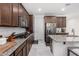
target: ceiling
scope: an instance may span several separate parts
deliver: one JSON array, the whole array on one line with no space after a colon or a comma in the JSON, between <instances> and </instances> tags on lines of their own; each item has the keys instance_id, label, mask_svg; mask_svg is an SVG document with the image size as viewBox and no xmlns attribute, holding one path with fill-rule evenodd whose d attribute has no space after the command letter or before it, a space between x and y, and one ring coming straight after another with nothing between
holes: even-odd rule
<instances>
[{"instance_id":1,"label":"ceiling","mask_svg":"<svg viewBox=\"0 0 79 59\"><path fill-rule=\"evenodd\" d=\"M69 5L67 6L66 4L68 3L22 3L25 8L29 13L30 14L36 14L40 15L38 14L47 15L69 15L72 14L70 15L74 14L78 14L79 10L79 3L72 3ZM41 12L38 11L38 8L42 8ZM62 8L65 8L65 11L61 11Z\"/></svg>"}]
</instances>

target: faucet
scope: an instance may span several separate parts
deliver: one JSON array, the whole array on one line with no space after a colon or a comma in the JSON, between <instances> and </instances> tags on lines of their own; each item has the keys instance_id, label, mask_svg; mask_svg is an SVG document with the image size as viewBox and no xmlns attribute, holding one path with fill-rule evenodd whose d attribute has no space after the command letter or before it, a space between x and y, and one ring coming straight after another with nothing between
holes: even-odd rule
<instances>
[{"instance_id":1,"label":"faucet","mask_svg":"<svg viewBox=\"0 0 79 59\"><path fill-rule=\"evenodd\" d=\"M76 30L72 29L73 37L75 35L75 31Z\"/></svg>"}]
</instances>

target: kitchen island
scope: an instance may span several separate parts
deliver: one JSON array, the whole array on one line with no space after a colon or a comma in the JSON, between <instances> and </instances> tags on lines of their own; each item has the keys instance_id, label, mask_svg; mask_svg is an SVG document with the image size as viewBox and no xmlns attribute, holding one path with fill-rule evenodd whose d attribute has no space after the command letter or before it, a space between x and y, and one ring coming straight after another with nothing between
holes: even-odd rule
<instances>
[{"instance_id":1,"label":"kitchen island","mask_svg":"<svg viewBox=\"0 0 79 59\"><path fill-rule=\"evenodd\" d=\"M14 44L15 45L3 53L0 54L0 56L27 56L28 55L32 45L33 39L34 39L33 34L31 34L26 38L17 38Z\"/></svg>"},{"instance_id":2,"label":"kitchen island","mask_svg":"<svg viewBox=\"0 0 79 59\"><path fill-rule=\"evenodd\" d=\"M79 47L79 36L73 36L61 35L47 35L51 38L49 39L52 39L53 43L52 41L52 52L54 56L67 56L67 48L70 47Z\"/></svg>"}]
</instances>

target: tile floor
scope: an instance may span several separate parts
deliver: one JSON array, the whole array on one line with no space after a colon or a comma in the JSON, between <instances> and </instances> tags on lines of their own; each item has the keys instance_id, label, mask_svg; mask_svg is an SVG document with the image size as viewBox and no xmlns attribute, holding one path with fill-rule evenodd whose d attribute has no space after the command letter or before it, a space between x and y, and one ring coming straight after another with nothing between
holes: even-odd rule
<instances>
[{"instance_id":1,"label":"tile floor","mask_svg":"<svg viewBox=\"0 0 79 59\"><path fill-rule=\"evenodd\" d=\"M49 47L44 45L46 44L45 43L41 41L40 43L38 40L38 44L33 44L31 49L29 53L29 56L53 56L53 54L51 52Z\"/></svg>"}]
</instances>

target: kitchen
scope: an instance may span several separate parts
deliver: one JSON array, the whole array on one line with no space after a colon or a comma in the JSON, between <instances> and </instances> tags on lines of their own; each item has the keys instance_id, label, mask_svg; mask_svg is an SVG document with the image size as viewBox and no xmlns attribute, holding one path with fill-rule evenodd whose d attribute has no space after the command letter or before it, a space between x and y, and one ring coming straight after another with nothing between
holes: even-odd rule
<instances>
[{"instance_id":1,"label":"kitchen","mask_svg":"<svg viewBox=\"0 0 79 59\"><path fill-rule=\"evenodd\" d=\"M27 56L28 55L30 50L32 46L32 44L34 40L33 30L31 29L33 29L32 24L32 15L29 15L29 14L22 4L20 3L0 3L0 55L3 56Z\"/></svg>"},{"instance_id":2,"label":"kitchen","mask_svg":"<svg viewBox=\"0 0 79 59\"><path fill-rule=\"evenodd\" d=\"M3 3L1 4L0 2L0 36L2 41L0 43L2 45L0 45L1 50L0 55L5 56L5 55L8 56L65 56L69 55L67 56L74 55L79 55L79 54L75 52L75 47L77 47L76 50L78 50L79 44L78 40L79 36L79 31L78 33L79 27L78 29L79 22L78 24L79 20L78 22L79 16L78 18L79 12L78 14L79 7L78 9L79 4L77 3ZM74 50L72 49L73 47L74 49ZM48 7L45 7L46 6Z\"/></svg>"}]
</instances>

